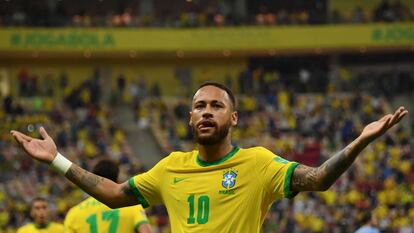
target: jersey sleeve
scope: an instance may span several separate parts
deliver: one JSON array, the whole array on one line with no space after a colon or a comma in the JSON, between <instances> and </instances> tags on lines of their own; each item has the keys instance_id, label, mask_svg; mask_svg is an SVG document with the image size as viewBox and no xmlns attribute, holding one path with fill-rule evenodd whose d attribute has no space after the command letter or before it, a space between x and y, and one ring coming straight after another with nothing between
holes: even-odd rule
<instances>
[{"instance_id":1,"label":"jersey sleeve","mask_svg":"<svg viewBox=\"0 0 414 233\"><path fill-rule=\"evenodd\" d=\"M165 167L169 160L169 156L168 156L162 160L158 163L151 169L147 172L135 176L129 179L128 183L139 202L144 208L146 208L151 205L160 204L162 203L162 199L161 188L162 186Z\"/></svg>"},{"instance_id":2,"label":"jersey sleeve","mask_svg":"<svg viewBox=\"0 0 414 233\"><path fill-rule=\"evenodd\" d=\"M263 185L268 191L272 199L289 198L293 198L297 193L293 192L291 188L291 181L294 170L299 163L288 161L281 157L276 155L270 151L262 147L258 149L256 157L257 166L259 178L263 181Z\"/></svg>"},{"instance_id":3,"label":"jersey sleeve","mask_svg":"<svg viewBox=\"0 0 414 233\"><path fill-rule=\"evenodd\" d=\"M141 205L137 205L136 207L136 211L134 211L135 215L134 216L134 229L137 229L140 225L144 224L148 224L148 220L144 209Z\"/></svg>"}]
</instances>

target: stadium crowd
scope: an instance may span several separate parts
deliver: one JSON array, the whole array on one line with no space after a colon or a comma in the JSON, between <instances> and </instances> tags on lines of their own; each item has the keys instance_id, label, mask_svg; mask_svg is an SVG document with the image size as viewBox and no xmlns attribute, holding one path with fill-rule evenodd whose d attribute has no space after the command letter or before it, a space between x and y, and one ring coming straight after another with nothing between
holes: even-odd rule
<instances>
[{"instance_id":1,"label":"stadium crowd","mask_svg":"<svg viewBox=\"0 0 414 233\"><path fill-rule=\"evenodd\" d=\"M39 138L37 129L44 125L58 146L59 150L72 161L90 170L99 158L110 158L121 164L120 180L124 181L129 177L146 170L139 158L131 149L121 125L114 123L110 107L124 102L123 96L128 95L138 124L142 127L150 127L165 155L174 150L190 150L194 147L192 131L188 124L188 116L191 106L188 98L163 96L158 82L150 87L143 76L132 81L121 74L117 78L110 104L104 104L99 72L93 72L92 77L75 88L68 84L70 78L64 73L53 75L59 76L58 83L51 83L48 77L40 77L23 67L15 78L18 96L5 96L0 113L1 124L0 144L0 232L14 233L17 228L30 221L29 204L34 196L46 197L50 202L55 221L62 222L68 210L87 196L84 193L48 167L26 157L9 135L9 129L17 129ZM298 68L295 63L295 73L287 74L264 70L261 66L247 69L236 79L226 80L226 84L238 91L239 126L232 131L234 143L242 147L263 146L287 159L311 166L316 166L354 139L366 124L391 111L389 100L397 93L410 93L414 87L414 73L412 68L379 69L375 67L357 72L341 67L331 72L316 68ZM351 13L328 7L331 0L259 1L246 1L246 10L236 6L238 1L203 1L199 0L165 1L65 1L35 1L7 0L0 2L0 28L15 27L68 27L81 28L102 27L145 28L150 27L177 28L244 26L312 25L317 24L414 22L414 10L399 0L382 0L370 10L357 5ZM264 220L263 233L352 233L361 226L365 213L370 212L376 220L376 226L381 232L402 233L414 233L414 160L412 154L414 120L411 116L411 130L400 126L365 149L351 168L329 190L319 193L302 193L290 200L284 199L274 204ZM161 205L148 209L150 223L156 232L169 232L168 213ZM139 2L154 2L144 10Z\"/></svg>"},{"instance_id":2,"label":"stadium crowd","mask_svg":"<svg viewBox=\"0 0 414 233\"><path fill-rule=\"evenodd\" d=\"M121 163L121 180L145 170L137 156L131 150L120 125L113 124L109 105L102 104L99 83L99 73L75 88L68 90L67 77L62 75L60 85L64 94L60 102L56 95L31 84L29 71L22 69L17 87L21 97L5 97L0 117L3 121L2 130L0 165L0 229L5 232L12 232L28 220L28 204L33 196L46 196L51 202L57 221L62 221L68 209L84 198L84 193L47 167L27 158L12 140L8 133L10 128L19 129L38 137L36 128L43 124L55 140L61 152L68 156L71 161L90 169L98 158L109 157ZM239 126L233 130L233 142L243 147L261 145L288 159L312 166L318 165L353 139L364 125L391 111L388 100L391 96L386 92L388 83L378 82L360 92L349 88L357 86L354 82L365 82L359 78L348 78L343 70L337 83L319 77L306 79L306 70L301 70L295 80L273 72L266 72L260 68L247 70L240 74L239 80L228 80L227 84L239 92ZM367 148L349 171L342 176L328 191L320 193L302 193L291 200L285 199L274 204L267 216L263 228L263 233L354 232L360 225L365 212L371 212L378 220L378 228L383 232L407 233L414 232L414 178L411 145L412 139L407 128L399 127ZM165 154L173 150L189 150L193 146L191 130L188 125L188 114L190 107L188 99L162 96L157 85L150 87L143 77L132 82L119 75L115 87L117 93L125 92L128 86L137 120L142 125L149 123ZM157 206L149 210L150 221L156 232L168 232L168 215L163 207ZM407 88L408 83L413 83L413 77L397 84L391 92L395 93Z\"/></svg>"},{"instance_id":3,"label":"stadium crowd","mask_svg":"<svg viewBox=\"0 0 414 233\"><path fill-rule=\"evenodd\" d=\"M399 0L392 1L386 0L377 3L374 9L365 9L357 4L354 10L349 14L338 9L329 9L330 0L307 1L303 0L297 0L293 2L263 1L246 1L244 10L239 9L240 2L234 1L207 1L187 0L170 2L156 1L152 3L140 4L136 1L127 2L121 1L110 3L103 1L86 3L82 2L75 4L64 1L21 1L7 1L0 3L4 6L0 12L0 26L59 27L63 26L78 27L170 27L174 28L187 27L212 27L246 25L287 25L310 24L348 23L391 22L405 22L414 20L414 10L409 7Z\"/></svg>"},{"instance_id":4,"label":"stadium crowd","mask_svg":"<svg viewBox=\"0 0 414 233\"><path fill-rule=\"evenodd\" d=\"M133 153L128 144L121 126L115 124L112 120L111 112L106 105L98 103L95 88L93 80L88 80L81 85L68 91L66 96L59 102L57 96L49 97L36 88L27 88L23 83L19 86L21 97L15 99L9 96L4 99L1 118L3 122L2 127L0 166L1 166L0 181L0 232L14 232L19 227L30 221L29 214L29 205L32 199L37 196L45 197L49 201L56 220L62 222L69 208L77 204L86 197L82 191L64 179L56 172L44 165L27 158L7 134L11 128L19 129L36 137L40 137L37 129L41 126L46 127L62 152L69 155L70 159L85 168L90 170L99 159L109 158L120 163L120 180L125 180L135 174L141 173L144 169L137 156Z\"/></svg>"}]
</instances>

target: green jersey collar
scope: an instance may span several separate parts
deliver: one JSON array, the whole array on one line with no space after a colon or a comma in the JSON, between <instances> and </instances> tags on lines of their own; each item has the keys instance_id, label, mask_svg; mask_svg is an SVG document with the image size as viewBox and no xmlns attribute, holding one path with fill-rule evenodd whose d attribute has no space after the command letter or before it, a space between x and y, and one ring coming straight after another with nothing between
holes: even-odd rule
<instances>
[{"instance_id":1,"label":"green jersey collar","mask_svg":"<svg viewBox=\"0 0 414 233\"><path fill-rule=\"evenodd\" d=\"M37 229L45 229L49 227L50 223L46 223L45 225L40 225L34 222L33 223L34 227Z\"/></svg>"},{"instance_id":2,"label":"green jersey collar","mask_svg":"<svg viewBox=\"0 0 414 233\"><path fill-rule=\"evenodd\" d=\"M197 152L196 160L197 164L203 167L204 167L221 164L222 163L226 161L232 157L238 152L240 148L238 146L234 146L233 150L228 153L228 154L221 158L215 161L210 162L202 161L200 158L199 152L198 154Z\"/></svg>"}]
</instances>

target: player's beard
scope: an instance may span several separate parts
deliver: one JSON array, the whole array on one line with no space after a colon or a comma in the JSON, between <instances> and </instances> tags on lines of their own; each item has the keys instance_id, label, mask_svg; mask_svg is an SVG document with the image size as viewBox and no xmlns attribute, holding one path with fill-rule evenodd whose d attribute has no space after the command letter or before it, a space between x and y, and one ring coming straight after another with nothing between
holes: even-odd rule
<instances>
[{"instance_id":1,"label":"player's beard","mask_svg":"<svg viewBox=\"0 0 414 233\"><path fill-rule=\"evenodd\" d=\"M226 122L226 124L221 127L215 126L217 127L215 132L211 136L205 137L200 137L197 130L197 127L193 126L192 128L193 134L195 138L196 143L197 143L204 146L214 145L219 143L225 139L229 133L231 126L231 122L230 120Z\"/></svg>"}]
</instances>

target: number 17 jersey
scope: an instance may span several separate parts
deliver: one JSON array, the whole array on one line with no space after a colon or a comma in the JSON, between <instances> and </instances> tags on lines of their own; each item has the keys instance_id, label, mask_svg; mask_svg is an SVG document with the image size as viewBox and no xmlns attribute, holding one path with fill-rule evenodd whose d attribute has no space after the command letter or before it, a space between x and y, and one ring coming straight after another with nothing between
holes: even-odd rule
<instances>
[{"instance_id":1,"label":"number 17 jersey","mask_svg":"<svg viewBox=\"0 0 414 233\"><path fill-rule=\"evenodd\" d=\"M273 201L284 197L291 198L296 194L291 191L291 177L297 163L287 161L262 147L257 147L245 149L235 147L229 154L217 161L208 163L199 159L198 151L186 152L173 152L147 172L133 177L129 180L129 184L141 204L145 207L156 204L164 204L167 208L170 220L172 233L259 233L265 216Z\"/></svg>"},{"instance_id":2,"label":"number 17 jersey","mask_svg":"<svg viewBox=\"0 0 414 233\"><path fill-rule=\"evenodd\" d=\"M91 197L89 197L77 205L71 208L66 216L64 223L65 233L135 233L140 224L147 224L148 222L145 212L141 205L126 207L118 209L111 209L97 200Z\"/></svg>"}]
</instances>

